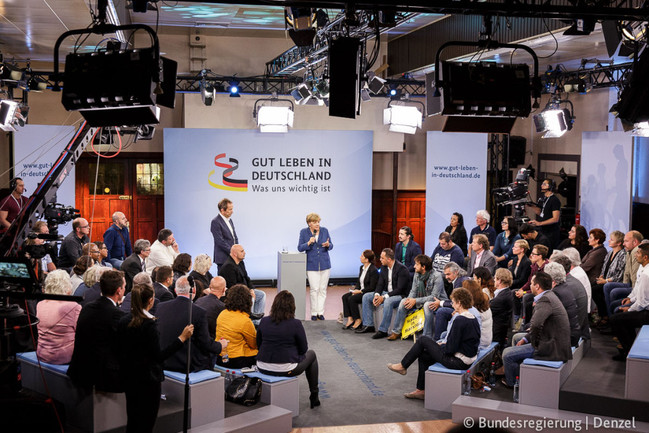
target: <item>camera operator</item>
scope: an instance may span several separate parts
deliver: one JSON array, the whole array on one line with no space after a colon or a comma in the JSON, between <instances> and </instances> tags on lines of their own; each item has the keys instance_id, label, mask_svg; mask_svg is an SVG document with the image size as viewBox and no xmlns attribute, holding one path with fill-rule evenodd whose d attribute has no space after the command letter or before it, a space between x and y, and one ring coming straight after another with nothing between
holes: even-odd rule
<instances>
[{"instance_id":1,"label":"camera operator","mask_svg":"<svg viewBox=\"0 0 649 433\"><path fill-rule=\"evenodd\" d=\"M47 273L57 269L52 256L52 252L57 250L50 244L45 242L45 240L38 237L38 235L45 234L49 234L49 229L47 223L43 221L37 221L33 227L33 231L28 237L25 242L25 246L24 250L27 257L31 259L34 264L35 273L39 277L39 281L43 281Z\"/></svg>"},{"instance_id":2,"label":"camera operator","mask_svg":"<svg viewBox=\"0 0 649 433\"><path fill-rule=\"evenodd\" d=\"M541 185L542 196L538 198L537 204L530 204L535 214L538 215L537 219L529 222L538 228L549 240L553 248L557 246L560 240L560 212L561 204L559 200L554 194L555 184L553 180L546 178Z\"/></svg>"},{"instance_id":3,"label":"camera operator","mask_svg":"<svg viewBox=\"0 0 649 433\"><path fill-rule=\"evenodd\" d=\"M58 266L59 268L69 270L75 265L77 260L82 254L83 245L89 243L89 239L88 235L90 231L89 224L87 220L83 218L75 218L72 224L73 231L64 238L59 251L59 261Z\"/></svg>"}]
</instances>

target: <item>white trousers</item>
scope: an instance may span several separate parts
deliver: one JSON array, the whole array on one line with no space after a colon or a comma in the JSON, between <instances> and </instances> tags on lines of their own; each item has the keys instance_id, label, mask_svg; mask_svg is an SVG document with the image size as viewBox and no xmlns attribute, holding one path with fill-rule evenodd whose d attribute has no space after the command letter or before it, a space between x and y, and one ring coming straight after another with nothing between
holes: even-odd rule
<instances>
[{"instance_id":1,"label":"white trousers","mask_svg":"<svg viewBox=\"0 0 649 433\"><path fill-rule=\"evenodd\" d=\"M311 316L324 315L324 309L326 297L328 282L330 275L330 269L317 271L307 271L307 276L310 287L310 300Z\"/></svg>"}]
</instances>

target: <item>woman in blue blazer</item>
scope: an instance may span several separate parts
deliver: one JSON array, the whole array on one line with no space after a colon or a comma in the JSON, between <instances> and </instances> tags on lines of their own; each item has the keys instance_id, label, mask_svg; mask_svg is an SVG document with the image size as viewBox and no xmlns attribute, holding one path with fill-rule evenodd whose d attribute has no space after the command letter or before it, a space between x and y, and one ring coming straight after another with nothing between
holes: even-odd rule
<instances>
[{"instance_id":1,"label":"woman in blue blazer","mask_svg":"<svg viewBox=\"0 0 649 433\"><path fill-rule=\"evenodd\" d=\"M331 265L328 251L334 247L328 231L325 227L320 226L321 219L317 213L311 213L307 215L306 220L308 227L301 230L298 245L298 251L307 253L307 276L310 288L311 320L324 320L324 309L326 294L330 273Z\"/></svg>"}]
</instances>

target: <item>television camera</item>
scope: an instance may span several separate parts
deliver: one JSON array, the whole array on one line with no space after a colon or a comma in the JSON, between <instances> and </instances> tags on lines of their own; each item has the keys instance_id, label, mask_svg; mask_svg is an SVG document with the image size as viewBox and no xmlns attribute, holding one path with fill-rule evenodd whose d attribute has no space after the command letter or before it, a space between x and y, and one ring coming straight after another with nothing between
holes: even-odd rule
<instances>
[{"instance_id":1,"label":"television camera","mask_svg":"<svg viewBox=\"0 0 649 433\"><path fill-rule=\"evenodd\" d=\"M500 206L512 205L514 209L514 218L518 224L526 222L530 219L525 216L525 205L533 202L530 197L529 190L529 177L534 178L534 169L530 168L521 168L518 172L515 181L504 187L494 188L492 193L495 203Z\"/></svg>"}]
</instances>

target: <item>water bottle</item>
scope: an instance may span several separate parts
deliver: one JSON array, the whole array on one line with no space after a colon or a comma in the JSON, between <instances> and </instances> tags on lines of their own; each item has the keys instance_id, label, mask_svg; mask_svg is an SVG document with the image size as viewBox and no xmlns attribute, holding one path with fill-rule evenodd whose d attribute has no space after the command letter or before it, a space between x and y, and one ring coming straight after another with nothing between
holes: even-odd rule
<instances>
[{"instance_id":1,"label":"water bottle","mask_svg":"<svg viewBox=\"0 0 649 433\"><path fill-rule=\"evenodd\" d=\"M221 357L222 363L228 363L229 361L229 356L227 352L228 351L224 351Z\"/></svg>"},{"instance_id":2,"label":"water bottle","mask_svg":"<svg viewBox=\"0 0 649 433\"><path fill-rule=\"evenodd\" d=\"M467 370L464 376L463 385L463 389L462 391L463 395L470 395L471 393L471 386L472 388L470 370Z\"/></svg>"},{"instance_id":3,"label":"water bottle","mask_svg":"<svg viewBox=\"0 0 649 433\"><path fill-rule=\"evenodd\" d=\"M224 382L225 382L224 384L226 388L232 381L232 375L229 369L225 371Z\"/></svg>"},{"instance_id":4,"label":"water bottle","mask_svg":"<svg viewBox=\"0 0 649 433\"><path fill-rule=\"evenodd\" d=\"M494 387L496 384L495 364L495 362L492 362L491 364L491 368L489 373L488 382L491 387Z\"/></svg>"},{"instance_id":5,"label":"water bottle","mask_svg":"<svg viewBox=\"0 0 649 433\"><path fill-rule=\"evenodd\" d=\"M513 401L516 403L520 402L519 401L519 378L517 375L513 390Z\"/></svg>"}]
</instances>

